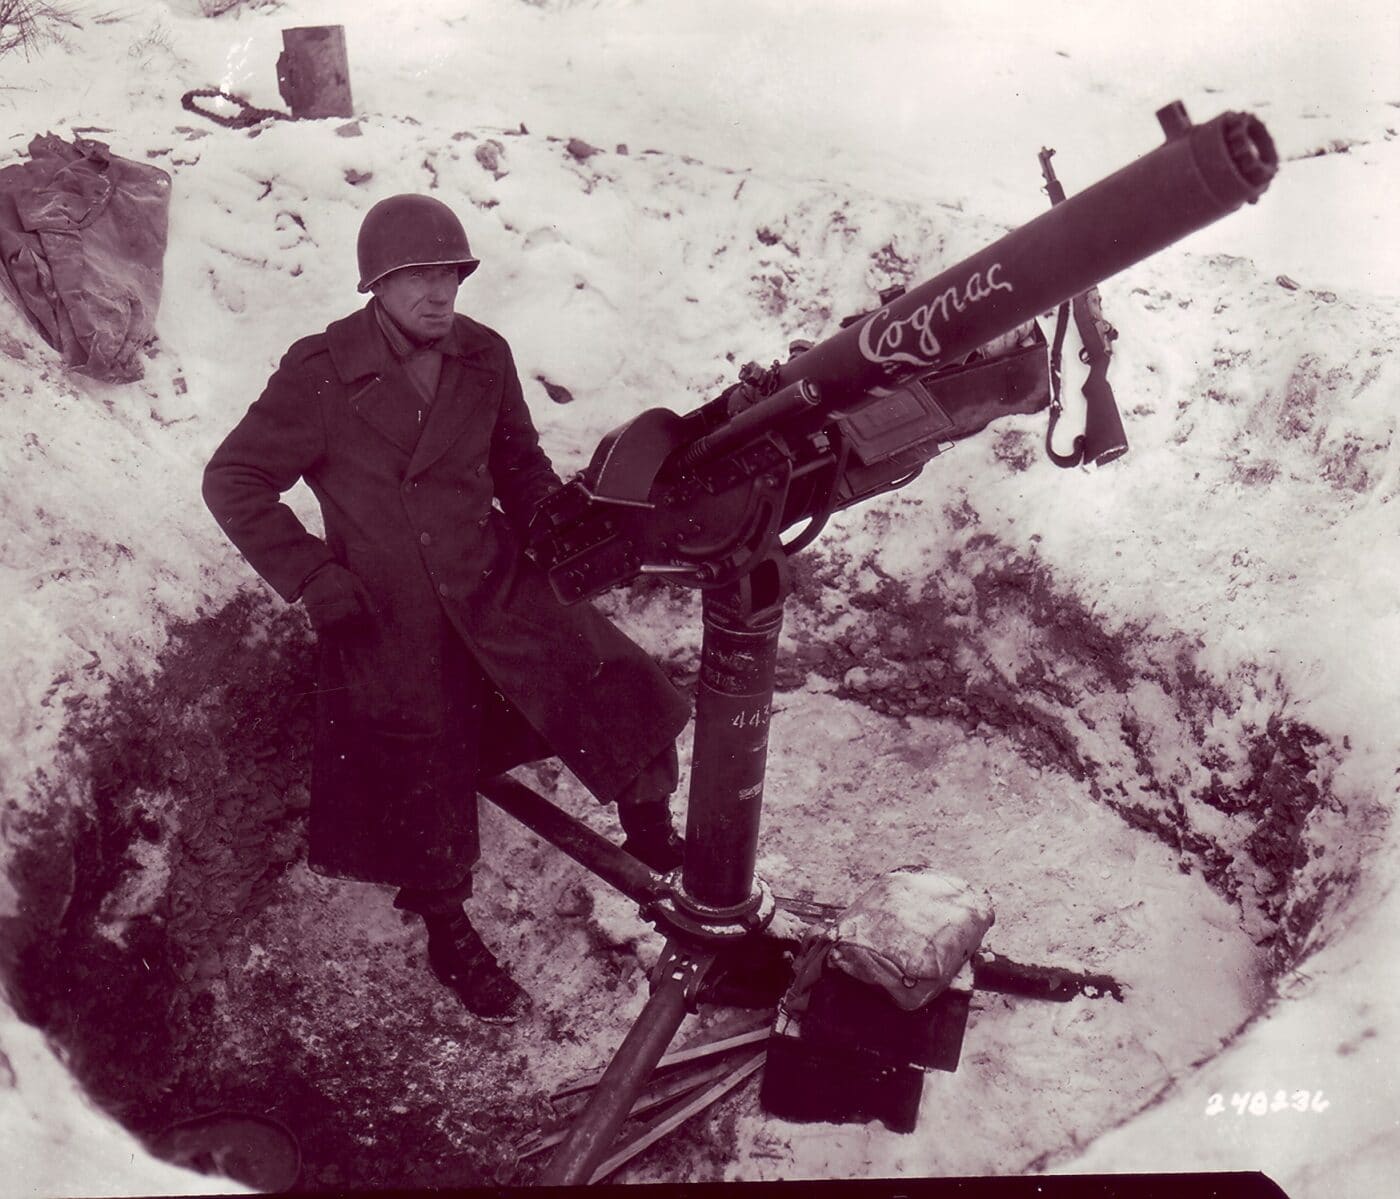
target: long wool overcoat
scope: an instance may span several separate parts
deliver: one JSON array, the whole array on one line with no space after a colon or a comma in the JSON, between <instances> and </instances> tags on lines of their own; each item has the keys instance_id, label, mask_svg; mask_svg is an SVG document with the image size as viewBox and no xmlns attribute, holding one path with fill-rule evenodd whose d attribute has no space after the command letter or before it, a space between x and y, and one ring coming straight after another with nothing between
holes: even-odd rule
<instances>
[{"instance_id":1,"label":"long wool overcoat","mask_svg":"<svg viewBox=\"0 0 1400 1199\"><path fill-rule=\"evenodd\" d=\"M288 602L297 598L310 575L327 562L337 561L361 579L375 608L373 620L358 630L321 639L310 826L310 865L322 873L402 886L443 889L459 884L478 855L475 784L484 706L498 690L599 799L610 802L682 729L689 715L685 701L641 650L588 605L561 606L540 571L521 554L521 531L540 498L559 485L528 414L509 348L497 333L463 316L455 318L454 351L444 354L439 390L419 425L424 403L379 329L372 305L291 346L260 397L215 453L205 471L204 498L221 526L256 571ZM302 478L321 502L325 539L312 535L279 497Z\"/></svg>"}]
</instances>

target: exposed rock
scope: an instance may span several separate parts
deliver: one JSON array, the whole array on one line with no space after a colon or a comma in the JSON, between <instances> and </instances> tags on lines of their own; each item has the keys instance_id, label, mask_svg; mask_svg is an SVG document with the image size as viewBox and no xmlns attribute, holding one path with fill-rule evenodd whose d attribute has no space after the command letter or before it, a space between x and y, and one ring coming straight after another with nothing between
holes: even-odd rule
<instances>
[{"instance_id":1,"label":"exposed rock","mask_svg":"<svg viewBox=\"0 0 1400 1199\"><path fill-rule=\"evenodd\" d=\"M569 139L566 145L566 152L577 161L582 162L597 154L602 153L601 149L575 137Z\"/></svg>"}]
</instances>

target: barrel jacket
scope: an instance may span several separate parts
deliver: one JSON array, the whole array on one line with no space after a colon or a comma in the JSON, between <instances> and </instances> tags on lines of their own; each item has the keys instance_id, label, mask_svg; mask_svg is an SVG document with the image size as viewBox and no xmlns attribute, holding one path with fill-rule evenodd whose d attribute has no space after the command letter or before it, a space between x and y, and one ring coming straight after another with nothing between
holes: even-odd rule
<instances>
[{"instance_id":1,"label":"barrel jacket","mask_svg":"<svg viewBox=\"0 0 1400 1199\"><path fill-rule=\"evenodd\" d=\"M311 804L310 865L323 873L403 886L450 887L461 881L478 854L475 792L484 709L499 692L601 801L611 801L684 728L688 706L647 655L590 606L561 606L541 572L522 554L522 531L538 500L560 484L539 444L506 342L487 327L458 315L435 398L419 423L424 403L379 329L371 305L290 347L261 396L216 451L205 471L203 496L220 525L255 570L287 601L296 600L309 577L327 562L338 562L361 579L374 606L373 619L354 631L321 638ZM303 479L321 504L325 538L309 533L280 496Z\"/></svg>"}]
</instances>

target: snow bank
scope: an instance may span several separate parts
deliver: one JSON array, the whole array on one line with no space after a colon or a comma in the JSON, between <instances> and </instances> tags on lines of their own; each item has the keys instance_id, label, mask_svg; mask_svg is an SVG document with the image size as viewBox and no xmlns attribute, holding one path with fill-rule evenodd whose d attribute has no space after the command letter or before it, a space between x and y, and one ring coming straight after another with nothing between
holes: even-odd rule
<instances>
[{"instance_id":1,"label":"snow bank","mask_svg":"<svg viewBox=\"0 0 1400 1199\"><path fill-rule=\"evenodd\" d=\"M0 1018L0 1119L5 1130L6 1189L12 1195L180 1195L242 1193L243 1189L223 1178L206 1177L154 1160L122 1127L89 1106L38 1031L6 1012Z\"/></svg>"},{"instance_id":2,"label":"snow bank","mask_svg":"<svg viewBox=\"0 0 1400 1199\"><path fill-rule=\"evenodd\" d=\"M1103 286L1104 310L1120 331L1113 372L1133 454L1102 472L1058 473L1038 456L1039 420L1015 420L933 463L913 487L834 521L812 563L829 586L897 584L901 604L944 603L952 677L981 689L959 714L935 684L936 711L891 705L871 676L900 654L860 642L872 619L817 589L786 642L801 670L774 743L773 825L762 869L793 886L850 884L892 862L830 799L833 779L882 788L888 836L957 844L966 861L1004 883L998 929L1030 958L1057 947L1072 961L1106 955L1166 1022L1154 1036L1134 1009L984 1010L973 1021L965 1070L929 1083L929 1105L971 1112L961 1158L935 1137L893 1138L878 1129L778 1129L745 1112L735 1177L1067 1169L1263 1168L1296 1195L1368 1193L1368 1180L1391 1176L1395 1002L1395 717L1400 708L1395 548L1397 340L1397 16L1386 5L1119 5L742 3L428 4L389 11L302 0L205 20L190 2L86 15L37 56L4 59L9 162L36 132L85 130L175 176L165 298L144 381L117 388L67 376L17 318L0 330L3 630L13 669L0 687L7 848L36 814L65 829L85 811L80 786L62 776L65 731L129 673L151 673L173 623L220 611L250 580L197 501L200 467L291 341L354 305L353 233L368 206L386 193L434 188L461 210L482 263L461 305L510 337L546 445L564 472L582 466L601 433L649 406L690 407L757 360L969 252L1042 210L1035 150L1049 143L1071 194L1153 145L1155 108L1179 96L1201 121L1228 107L1259 112L1286 161L1265 199ZM137 1159L119 1176L99 1153L134 1154L7 1011L0 1042L16 1082L0 1095L41 1139L11 1138L25 1185L51 1194L196 1186ZM542 948L520 931L538 907L507 888L492 910L531 983L584 1004L590 1024L551 1012L540 1059L511 1084L544 1087L616 1039L639 1001L639 977L619 966L561 975L558 962L645 941L635 919L607 904ZM345 22L358 118L225 131L178 108L186 88L215 84L273 108L281 27ZM1305 857L1278 893L1248 853L1248 828L1220 805L1285 758L1281 728L1321 740L1270 778L1311 798L1288 846ZM263 961L317 910L364 921L367 900L278 883L259 929L230 941L225 1015L262 995ZM1311 951L1263 1016L1218 1054L1260 1000L1258 936L1293 917ZM1208 994L1169 991L1186 966L1151 929L1186 917L1221 934ZM683 602L618 604L648 648L682 665L695 647ZM1324 1091L1323 1112L1207 1115L1212 1094ZM579 879L500 828L498 853L562 905ZM977 795L989 779L1033 828L1010 876L993 851L1008 829ZM404 931L368 923L370 999L410 957ZM966 733L1000 710L1072 748L1057 756L1002 728L969 749ZM1081 911L1070 861L1103 843L1115 853ZM899 803L924 788L940 818L900 824ZM1002 710L986 697L1025 689L1027 662L1042 670L1043 689ZM1213 1010L1201 1030L1170 1023L1171 1005ZM1007 599L1011 568L1051 590ZM854 656L836 676L823 646L832 638ZM809 763L832 745L841 750L831 773ZM1116 1055L1131 1077L1098 1086ZM1073 626L1071 653L1042 636ZM1158 828L1148 841L1118 816Z\"/></svg>"}]
</instances>

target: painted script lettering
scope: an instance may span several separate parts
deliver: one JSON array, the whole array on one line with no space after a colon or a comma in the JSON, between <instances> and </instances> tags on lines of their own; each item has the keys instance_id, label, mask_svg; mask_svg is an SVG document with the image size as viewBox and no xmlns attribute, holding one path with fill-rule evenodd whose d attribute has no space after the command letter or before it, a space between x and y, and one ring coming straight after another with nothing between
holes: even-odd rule
<instances>
[{"instance_id":1,"label":"painted script lettering","mask_svg":"<svg viewBox=\"0 0 1400 1199\"><path fill-rule=\"evenodd\" d=\"M996 262L984 272L973 272L961 287L951 286L897 321L886 307L871 316L861 328L859 346L862 354L872 362L923 365L933 362L942 350L935 329L935 319L946 324L953 313L961 313L1000 290L1014 291L1013 285L1000 277L1002 263Z\"/></svg>"}]
</instances>

